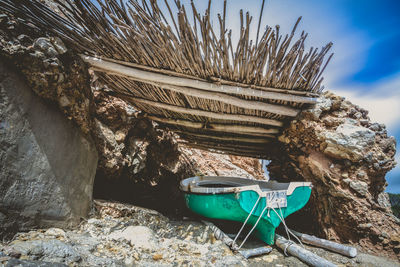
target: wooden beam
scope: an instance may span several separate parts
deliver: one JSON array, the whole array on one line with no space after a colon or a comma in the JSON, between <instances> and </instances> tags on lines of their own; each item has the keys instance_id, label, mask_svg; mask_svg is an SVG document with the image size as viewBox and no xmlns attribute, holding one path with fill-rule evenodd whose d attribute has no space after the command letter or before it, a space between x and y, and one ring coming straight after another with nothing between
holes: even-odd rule
<instances>
[{"instance_id":1,"label":"wooden beam","mask_svg":"<svg viewBox=\"0 0 400 267\"><path fill-rule=\"evenodd\" d=\"M310 266L320 267L318 266L331 267L336 267L338 266L329 261L303 248L293 242L286 239L281 236L276 234L276 237L275 242L278 247L286 252L286 251L290 254L298 258Z\"/></svg>"},{"instance_id":2,"label":"wooden beam","mask_svg":"<svg viewBox=\"0 0 400 267\"><path fill-rule=\"evenodd\" d=\"M215 83L236 86L248 88L249 87L266 91L277 92L286 94L301 95L307 96L313 98L318 98L319 94L308 91L303 91L292 89L285 89L252 85L250 86L247 84L232 81L228 81L223 79L214 77L209 78ZM164 74L172 76L182 77L190 79L202 81L207 82L207 80L194 76L169 70L156 68L130 62L118 60L97 55L95 58L98 58L107 61L112 62L123 65L136 68L147 71ZM88 55L81 55L79 56L84 57Z\"/></svg>"},{"instance_id":3,"label":"wooden beam","mask_svg":"<svg viewBox=\"0 0 400 267\"><path fill-rule=\"evenodd\" d=\"M259 151L242 150L228 147L216 147L211 145L199 144L195 144L187 142L179 142L179 144L189 147L197 149L206 150L215 153L232 155L243 156L262 159L268 158L267 157L266 153ZM210 149L214 150L210 151Z\"/></svg>"},{"instance_id":4,"label":"wooden beam","mask_svg":"<svg viewBox=\"0 0 400 267\"><path fill-rule=\"evenodd\" d=\"M170 76L163 74L142 70L131 66L127 66L102 59L84 55L82 55L83 60L88 63L93 67L104 72L120 75L126 77L135 78L148 81L165 84L181 86L182 87L190 87L210 91L232 94L251 96L266 99L286 101L307 104L315 104L317 99L303 96L274 92L269 92L262 90L236 86L211 83L182 77Z\"/></svg>"},{"instance_id":5,"label":"wooden beam","mask_svg":"<svg viewBox=\"0 0 400 267\"><path fill-rule=\"evenodd\" d=\"M196 109L187 108L163 103L145 99L132 96L124 95L121 94L122 98L126 97L136 102L167 110L179 113L189 114L190 115L201 116L215 119L237 121L244 122L257 123L266 125L270 125L271 121L272 120L264 118L246 115L237 114L219 113L208 111ZM271 129L276 132L276 129Z\"/></svg>"},{"instance_id":6,"label":"wooden beam","mask_svg":"<svg viewBox=\"0 0 400 267\"><path fill-rule=\"evenodd\" d=\"M242 143L230 143L222 141L213 140L207 139L209 140L199 139L195 137L191 137L187 136L186 138L180 138L190 142L188 143L192 143L200 145L206 145L214 147L216 149L232 149L244 151L250 151L254 152L263 153L266 149L269 143L260 144Z\"/></svg>"},{"instance_id":7,"label":"wooden beam","mask_svg":"<svg viewBox=\"0 0 400 267\"><path fill-rule=\"evenodd\" d=\"M172 132L175 132L179 134L183 134L180 136L188 136L206 139L216 140L227 141L239 142L244 143L265 144L269 143L271 142L271 138L275 137L270 135L265 135L265 138L259 138L261 137L256 138L228 136L222 136L206 135L194 133L187 132L179 130L175 130Z\"/></svg>"},{"instance_id":8,"label":"wooden beam","mask_svg":"<svg viewBox=\"0 0 400 267\"><path fill-rule=\"evenodd\" d=\"M173 119L155 116L153 115L147 115L148 118L157 122L177 126L187 127L197 129L201 129L218 132L224 132L239 133L251 135L262 136L266 134L270 134L279 133L279 129L267 129L260 127L240 125L224 124L211 123L207 123L207 128L205 127L205 123L198 122L194 122L186 120Z\"/></svg>"},{"instance_id":9,"label":"wooden beam","mask_svg":"<svg viewBox=\"0 0 400 267\"><path fill-rule=\"evenodd\" d=\"M182 87L173 85L156 83L157 82L151 82L139 79L133 79L136 81L146 83L154 86L184 94L200 98L222 102L231 105L241 108L252 110L258 110L279 115L294 117L297 116L300 111L301 110L281 105L265 103L260 101L255 101L242 99L237 97L222 93L206 91L193 88L186 87Z\"/></svg>"},{"instance_id":10,"label":"wooden beam","mask_svg":"<svg viewBox=\"0 0 400 267\"><path fill-rule=\"evenodd\" d=\"M193 143L201 145L207 145L212 146L216 148L225 148L238 149L248 151L257 151L261 153L262 152L266 150L266 149L269 145L269 143L262 144L240 143L230 143L221 141L211 140L197 139L199 138L188 136L185 137L187 138L180 138L192 143Z\"/></svg>"},{"instance_id":11,"label":"wooden beam","mask_svg":"<svg viewBox=\"0 0 400 267\"><path fill-rule=\"evenodd\" d=\"M310 235L297 232L293 230L291 230L294 234L300 238L302 242L315 246L327 249L341 254L353 258L357 256L357 249L354 247L349 246L334 242L329 240L323 239Z\"/></svg>"}]
</instances>

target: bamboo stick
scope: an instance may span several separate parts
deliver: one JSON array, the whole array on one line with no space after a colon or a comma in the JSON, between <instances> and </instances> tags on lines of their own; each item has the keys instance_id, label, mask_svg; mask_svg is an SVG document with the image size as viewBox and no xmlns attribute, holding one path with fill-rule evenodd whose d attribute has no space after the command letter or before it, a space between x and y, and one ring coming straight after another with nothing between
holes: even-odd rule
<instances>
[{"instance_id":1,"label":"bamboo stick","mask_svg":"<svg viewBox=\"0 0 400 267\"><path fill-rule=\"evenodd\" d=\"M247 150L240 149L236 149L229 147L218 147L210 145L198 144L191 143L185 142L177 142L180 144L185 145L185 146L194 148L209 151L215 153L241 156L245 156L253 158L265 159L269 159L266 153L262 153L261 151Z\"/></svg>"},{"instance_id":2,"label":"bamboo stick","mask_svg":"<svg viewBox=\"0 0 400 267\"><path fill-rule=\"evenodd\" d=\"M211 92L187 87L183 87L166 84L161 84L154 82L150 82L139 79L134 79L137 81L150 84L159 88L166 89L188 95L201 98L217 101L236 106L241 108L253 110L258 110L280 115L289 116L297 116L299 110L280 105L270 104L258 101L251 101L245 100L229 95L222 93Z\"/></svg>"},{"instance_id":3,"label":"bamboo stick","mask_svg":"<svg viewBox=\"0 0 400 267\"><path fill-rule=\"evenodd\" d=\"M200 89L217 92L235 94L257 97L267 99L279 100L299 103L314 104L317 99L313 98L295 95L291 95L274 92L270 92L248 88L235 86L214 84L198 80L194 80L182 77L176 77L168 76L163 74L150 72L138 69L133 67L129 67L102 59L89 56L82 56L83 60L99 70L133 78L160 83Z\"/></svg>"},{"instance_id":4,"label":"bamboo stick","mask_svg":"<svg viewBox=\"0 0 400 267\"><path fill-rule=\"evenodd\" d=\"M258 137L259 138L247 138L243 137L223 136L219 136L207 135L191 133L186 131L176 130L174 130L174 132L182 134L186 136L198 137L201 141L201 138L216 140L226 141L230 141L246 143L262 144L266 144L271 142L271 138L274 138L274 136L268 135L264 135L266 136L262 139Z\"/></svg>"},{"instance_id":5,"label":"bamboo stick","mask_svg":"<svg viewBox=\"0 0 400 267\"><path fill-rule=\"evenodd\" d=\"M293 89L284 89L280 88L264 87L253 84L250 85L238 82L230 81L219 78L213 77L208 78L215 83L233 86L238 87L242 87L246 88L249 87L265 91L278 92L278 93L298 95L303 95L311 98L315 98L314 103L319 96L319 94L306 91L298 91ZM96 59L97 58L114 63L136 68L146 71L150 71L151 72L164 74L172 76L181 77L190 79L203 81L206 82L207 80L196 76L180 73L174 71L156 68L125 61L123 61L96 55ZM80 56L82 57L86 56L81 54ZM292 86L288 86L288 88L294 87Z\"/></svg>"},{"instance_id":6,"label":"bamboo stick","mask_svg":"<svg viewBox=\"0 0 400 267\"><path fill-rule=\"evenodd\" d=\"M236 150L257 152L261 154L265 151L266 151L268 144L264 144L244 143L234 143L227 141L222 141L218 140L218 141L210 139L204 139L196 138L189 136L185 136L185 140L191 143L197 144L204 145L212 146L218 149L219 148L224 148Z\"/></svg>"},{"instance_id":7,"label":"bamboo stick","mask_svg":"<svg viewBox=\"0 0 400 267\"><path fill-rule=\"evenodd\" d=\"M262 137L266 134L270 134L279 133L279 129L267 129L259 127L240 125L225 124L209 123L194 122L185 120L174 119L158 117L159 116L148 115L147 117L152 120L162 123L192 128L197 129L203 129L218 132L244 133L251 135L254 134L261 134Z\"/></svg>"},{"instance_id":8,"label":"bamboo stick","mask_svg":"<svg viewBox=\"0 0 400 267\"><path fill-rule=\"evenodd\" d=\"M235 152L241 151L252 152L261 154L265 154L265 152L267 149L268 144L260 145L262 144L247 144L243 143L239 144L233 144L229 142L225 142L210 140L211 139L205 140L194 138L192 138L187 136L184 140L191 144L206 146L210 148L225 150L229 151L237 151Z\"/></svg>"},{"instance_id":9,"label":"bamboo stick","mask_svg":"<svg viewBox=\"0 0 400 267\"><path fill-rule=\"evenodd\" d=\"M277 138L277 134L271 133L273 134L268 134L262 133L264 134L249 132L231 132L227 131L221 132L215 132L211 130L207 129L196 130L187 128L182 130L177 128L170 130L191 136L198 136L199 138L204 137L208 137L212 138L215 137L215 139L237 141L241 140L244 142L248 142L252 143L252 141L256 143L268 143Z\"/></svg>"},{"instance_id":10,"label":"bamboo stick","mask_svg":"<svg viewBox=\"0 0 400 267\"><path fill-rule=\"evenodd\" d=\"M225 28L226 3L224 7L223 18L219 18L220 28L220 35L216 36L211 20L209 10L201 17L192 2L193 26L188 20L185 7L180 1L174 1L179 13L174 15L167 2L170 19L165 18L166 11L158 6L158 1L144 0L142 6L134 0L127 4L123 1L111 0L53 0L59 6L64 19L37 0L23 1L3 0L0 5L0 9L15 14L21 19L40 29L51 32L68 42L70 46L82 53L101 56L162 70L167 70L208 80L214 78L236 83L245 83L249 85L269 87L273 89L286 88L294 94L321 92L321 74L324 70L324 57L330 49L330 43L318 52L313 49L304 54L304 41L306 34L302 34L297 42L290 47L291 40L297 25L293 28L292 34L283 41L278 27L274 30L268 27L258 42L260 23L258 23L256 39L253 43L249 34L252 18L247 12L245 17L240 12L241 27L236 52L234 54L230 30ZM173 26L168 25L172 20Z\"/></svg>"},{"instance_id":11,"label":"bamboo stick","mask_svg":"<svg viewBox=\"0 0 400 267\"><path fill-rule=\"evenodd\" d=\"M127 98L134 101L159 108L175 112L193 115L197 116L201 116L215 119L235 121L257 123L266 125L270 125L270 120L268 119L246 115L237 114L217 113L203 110L187 108L158 102L136 97L132 96L124 96L120 94L121 98ZM271 131L276 132L276 129L271 129Z\"/></svg>"}]
</instances>

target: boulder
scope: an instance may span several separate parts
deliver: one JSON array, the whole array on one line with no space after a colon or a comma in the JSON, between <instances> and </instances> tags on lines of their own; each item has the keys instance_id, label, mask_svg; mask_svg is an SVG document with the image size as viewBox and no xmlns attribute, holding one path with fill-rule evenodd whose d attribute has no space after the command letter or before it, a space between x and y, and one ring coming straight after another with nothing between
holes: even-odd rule
<instances>
[{"instance_id":1,"label":"boulder","mask_svg":"<svg viewBox=\"0 0 400 267\"><path fill-rule=\"evenodd\" d=\"M42 260L46 262L52 261L59 262L63 262L71 265L81 260L80 253L72 245L68 244L56 239L46 239L42 240L32 240L25 242L15 241L10 244L10 249L18 253L26 255L31 255L37 258L41 257L41 261Z\"/></svg>"},{"instance_id":2,"label":"boulder","mask_svg":"<svg viewBox=\"0 0 400 267\"><path fill-rule=\"evenodd\" d=\"M365 150L374 143L375 139L375 132L367 128L361 126L357 126L350 123L346 120L343 124L339 125L335 131L320 133L324 135L326 147L323 152L332 157L340 159L347 159L353 161L358 161L364 158Z\"/></svg>"},{"instance_id":3,"label":"boulder","mask_svg":"<svg viewBox=\"0 0 400 267\"><path fill-rule=\"evenodd\" d=\"M66 226L79 223L82 217L87 216L91 203L93 182L97 165L97 153L91 138L83 134L79 127L67 119L55 105L45 102L32 91L20 74L9 65L5 65L5 60L0 60L0 67L0 211L4 214L0 218L0 235L6 233L10 235L19 228L24 229L33 226Z\"/></svg>"},{"instance_id":4,"label":"boulder","mask_svg":"<svg viewBox=\"0 0 400 267\"><path fill-rule=\"evenodd\" d=\"M158 242L153 231L149 228L145 226L129 226L124 229L116 231L110 234L108 238L115 240L125 240L129 242L131 246L147 250L156 250L158 246Z\"/></svg>"}]
</instances>

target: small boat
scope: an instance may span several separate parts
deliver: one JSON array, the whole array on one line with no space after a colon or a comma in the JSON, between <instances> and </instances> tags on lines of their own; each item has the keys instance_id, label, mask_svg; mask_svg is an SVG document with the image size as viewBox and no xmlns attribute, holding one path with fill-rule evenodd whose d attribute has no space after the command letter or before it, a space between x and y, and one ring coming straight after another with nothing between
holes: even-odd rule
<instances>
[{"instance_id":1,"label":"small boat","mask_svg":"<svg viewBox=\"0 0 400 267\"><path fill-rule=\"evenodd\" d=\"M180 187L184 194L187 207L196 213L209 218L235 221L251 224L256 233L257 237L270 245L274 244L275 230L282 221L284 224L284 218L296 211L304 207L310 198L312 185L310 182L302 182L280 183L273 181L266 181L254 180L236 177L206 176L198 176L181 180Z\"/></svg>"}]
</instances>

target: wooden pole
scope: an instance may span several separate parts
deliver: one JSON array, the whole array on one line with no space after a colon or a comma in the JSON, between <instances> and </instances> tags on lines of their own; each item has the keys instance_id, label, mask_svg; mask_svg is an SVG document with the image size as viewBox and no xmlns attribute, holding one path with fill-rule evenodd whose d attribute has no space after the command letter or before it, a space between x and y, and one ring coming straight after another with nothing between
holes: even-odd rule
<instances>
[{"instance_id":1,"label":"wooden pole","mask_svg":"<svg viewBox=\"0 0 400 267\"><path fill-rule=\"evenodd\" d=\"M244 250L243 249L239 250L239 253L244 257L247 259L251 257L267 254L271 252L273 248L265 246L267 247L260 247L252 249L248 249Z\"/></svg>"},{"instance_id":2,"label":"wooden pole","mask_svg":"<svg viewBox=\"0 0 400 267\"><path fill-rule=\"evenodd\" d=\"M286 251L290 253L292 255L298 258L302 261L311 266L319 267L323 266L324 267L336 267L338 266L329 261L303 248L299 246L292 241L290 241L281 236L277 234L276 235L276 239L275 241L276 245L286 253Z\"/></svg>"},{"instance_id":3,"label":"wooden pole","mask_svg":"<svg viewBox=\"0 0 400 267\"><path fill-rule=\"evenodd\" d=\"M151 67L130 62L118 60L101 56L97 56L95 57L106 61L113 62L119 64L136 68L147 71L164 74L172 76L182 77L190 79L203 81L206 82L207 80L194 76L173 71ZM267 87L259 86L255 85L251 85L252 88L259 89L259 90L275 92L286 94L301 95L306 96L312 98L318 98L319 94L308 91L299 91L290 89L286 89ZM234 86L245 87L245 88L250 87L249 85L238 82L224 80L220 78L210 77L210 79L215 83ZM82 58L87 55L81 55Z\"/></svg>"},{"instance_id":4,"label":"wooden pole","mask_svg":"<svg viewBox=\"0 0 400 267\"><path fill-rule=\"evenodd\" d=\"M269 253L272 251L272 247L262 247L253 249L243 250L238 250L238 248L231 238L216 226L212 223L207 221L202 220L202 222L212 230L216 239L221 241L230 248L235 251L238 251L243 257L247 259L250 257L257 256Z\"/></svg>"},{"instance_id":5,"label":"wooden pole","mask_svg":"<svg viewBox=\"0 0 400 267\"><path fill-rule=\"evenodd\" d=\"M238 114L218 113L203 110L187 108L163 103L145 99L132 96L125 95L121 98L126 97L134 101L149 105L174 112L188 114L196 116L201 116L215 119L237 121L244 122L257 123L266 125L270 125L271 121L269 119L258 117ZM271 129L271 132L278 133L278 129Z\"/></svg>"},{"instance_id":6,"label":"wooden pole","mask_svg":"<svg viewBox=\"0 0 400 267\"><path fill-rule=\"evenodd\" d=\"M349 257L356 257L357 253L357 249L353 247L341 244L331 241L324 239L319 238L311 235L301 233L291 230L295 235L299 237L301 241L307 244L310 244L318 247L325 248L332 251L336 252Z\"/></svg>"},{"instance_id":7,"label":"wooden pole","mask_svg":"<svg viewBox=\"0 0 400 267\"><path fill-rule=\"evenodd\" d=\"M265 135L264 138L259 138L261 137L255 138L246 137L226 136L216 136L205 134L201 134L193 133L185 131L177 130L173 130L173 132L180 133L187 136L199 137L201 141L202 138L207 139L225 141L230 141L247 143L262 144L266 144L271 142L271 138L275 137L270 135Z\"/></svg>"},{"instance_id":8,"label":"wooden pole","mask_svg":"<svg viewBox=\"0 0 400 267\"><path fill-rule=\"evenodd\" d=\"M251 110L258 110L280 115L294 117L300 112L300 110L286 106L266 103L260 101L256 101L246 100L223 93L213 92L196 89L195 88L183 87L173 85L156 83L157 82L149 82L144 80L134 79L137 81L150 84L154 86L188 95L205 99L213 100L221 102L238 107Z\"/></svg>"},{"instance_id":9,"label":"wooden pole","mask_svg":"<svg viewBox=\"0 0 400 267\"><path fill-rule=\"evenodd\" d=\"M196 144L188 142L177 142L180 144L190 147L198 149L210 151L210 149L214 150L213 153L225 154L232 155L245 156L255 158L267 158L267 156L265 152L260 150L252 150L251 148L245 149L229 146L219 146L212 144Z\"/></svg>"},{"instance_id":10,"label":"wooden pole","mask_svg":"<svg viewBox=\"0 0 400 267\"><path fill-rule=\"evenodd\" d=\"M153 115L148 115L147 117L152 120L162 123L192 128L201 129L220 132L246 133L251 133L255 134L256 133L261 134L262 137L265 134L278 133L277 129L267 129L259 127L229 124L206 123L189 121L187 120L173 119L155 116Z\"/></svg>"},{"instance_id":11,"label":"wooden pole","mask_svg":"<svg viewBox=\"0 0 400 267\"><path fill-rule=\"evenodd\" d=\"M181 77L175 77L157 73L141 70L132 66L129 67L102 59L84 55L82 55L83 60L88 63L93 67L102 71L119 75L158 83L174 85L185 87L190 87L204 90L217 92L250 96L268 99L285 101L308 104L315 104L317 99L308 97L295 95L286 94L275 92L269 92L250 88L227 85L222 85Z\"/></svg>"},{"instance_id":12,"label":"wooden pole","mask_svg":"<svg viewBox=\"0 0 400 267\"><path fill-rule=\"evenodd\" d=\"M206 139L202 139L190 136L185 136L183 139L191 143L202 145L210 145L214 147L231 148L244 150L253 151L257 151L262 152L266 150L269 143L264 144L246 143L229 143L223 142L219 140Z\"/></svg>"}]
</instances>

